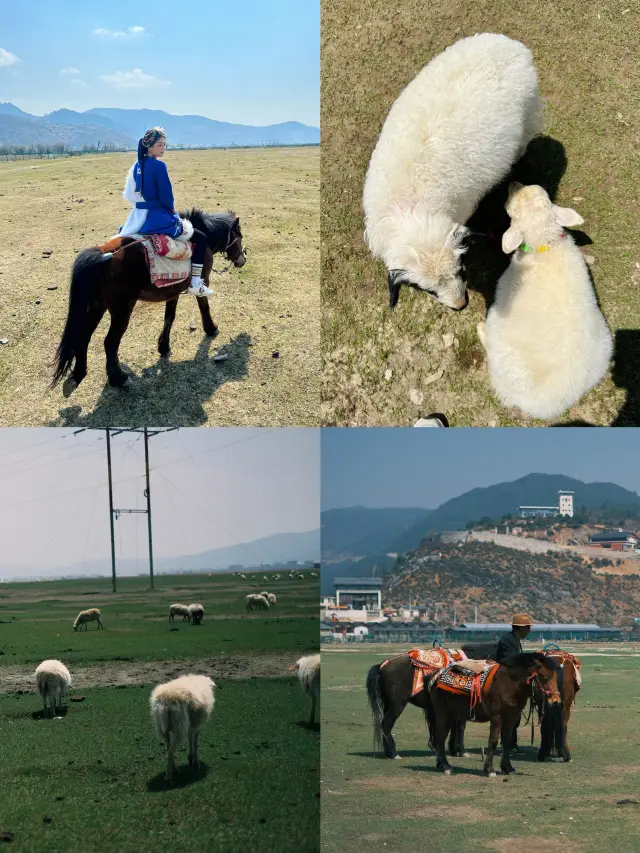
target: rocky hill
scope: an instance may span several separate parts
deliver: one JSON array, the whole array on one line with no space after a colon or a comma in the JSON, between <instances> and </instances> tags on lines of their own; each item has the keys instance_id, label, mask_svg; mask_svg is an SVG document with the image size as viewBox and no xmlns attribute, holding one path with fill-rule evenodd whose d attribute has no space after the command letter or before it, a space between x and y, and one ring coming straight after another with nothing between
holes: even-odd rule
<instances>
[{"instance_id":1,"label":"rocky hill","mask_svg":"<svg viewBox=\"0 0 640 853\"><path fill-rule=\"evenodd\" d=\"M640 616L640 574L599 574L610 561L606 556L589 558L578 555L538 554L501 547L493 543L471 541L467 543L441 542L436 539L432 542L425 542L417 549L398 559L392 571L386 576L383 597L385 604L396 605L412 600L427 607L428 615L432 615L436 607L450 621L455 607L458 622L474 620L474 607L478 607L478 621L508 621L514 612L527 611L538 622L564 622L597 623L601 625L630 626L634 617Z\"/></svg>"}]
</instances>

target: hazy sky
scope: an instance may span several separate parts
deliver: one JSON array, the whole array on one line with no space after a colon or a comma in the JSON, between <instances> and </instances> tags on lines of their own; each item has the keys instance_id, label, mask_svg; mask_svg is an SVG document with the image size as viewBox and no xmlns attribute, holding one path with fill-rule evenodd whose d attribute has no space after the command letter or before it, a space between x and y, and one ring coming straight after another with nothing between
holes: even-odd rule
<instances>
[{"instance_id":1,"label":"hazy sky","mask_svg":"<svg viewBox=\"0 0 640 853\"><path fill-rule=\"evenodd\" d=\"M359 505L373 508L396 507L415 507L434 508L447 500L473 488L516 479L530 473L564 474L586 482L603 481L612 482L634 491L640 491L640 429L606 428L505 428L501 429L425 428L389 429L322 429L321 446L322 489L322 510Z\"/></svg>"},{"instance_id":2,"label":"hazy sky","mask_svg":"<svg viewBox=\"0 0 640 853\"><path fill-rule=\"evenodd\" d=\"M192 0L184 5L166 0L138 4L120 0L104 3L68 0L61 4L47 0L3 3L0 30L0 101L10 101L29 113L42 114L64 107L79 111L97 107L150 108L177 114L200 114L216 120L262 125L294 120L319 126L320 24L320 0Z\"/></svg>"},{"instance_id":3,"label":"hazy sky","mask_svg":"<svg viewBox=\"0 0 640 853\"><path fill-rule=\"evenodd\" d=\"M183 429L156 436L149 441L150 457L154 557L168 557L246 542L278 533L300 532L319 528L319 431L314 429L265 429L203 428ZM74 436L72 429L4 429L0 430L0 578L17 576L46 575L49 568L73 565L110 554L109 514L105 431L89 429ZM115 508L146 508L144 471L144 441L140 433L126 433L112 438L112 462ZM139 558L141 573L147 569L147 516L122 514L116 524L116 557ZM247 551L247 563L256 557L255 552Z\"/></svg>"}]
</instances>

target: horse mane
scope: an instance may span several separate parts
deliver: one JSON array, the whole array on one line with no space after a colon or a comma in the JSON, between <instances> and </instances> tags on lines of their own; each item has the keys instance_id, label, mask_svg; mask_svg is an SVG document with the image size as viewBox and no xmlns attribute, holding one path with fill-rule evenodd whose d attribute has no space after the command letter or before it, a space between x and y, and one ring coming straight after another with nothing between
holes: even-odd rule
<instances>
[{"instance_id":1,"label":"horse mane","mask_svg":"<svg viewBox=\"0 0 640 853\"><path fill-rule=\"evenodd\" d=\"M558 666L557 660L539 652L525 652L521 653L515 653L504 658L501 662L501 664L510 668L515 668L530 669L534 667L536 663L540 663L550 670L556 670Z\"/></svg>"},{"instance_id":2,"label":"horse mane","mask_svg":"<svg viewBox=\"0 0 640 853\"><path fill-rule=\"evenodd\" d=\"M216 213L208 213L199 208L194 207L189 211L181 211L178 216L189 220L195 229L202 231L207 235L209 246L215 252L223 249L238 218L234 211L223 211Z\"/></svg>"}]
</instances>

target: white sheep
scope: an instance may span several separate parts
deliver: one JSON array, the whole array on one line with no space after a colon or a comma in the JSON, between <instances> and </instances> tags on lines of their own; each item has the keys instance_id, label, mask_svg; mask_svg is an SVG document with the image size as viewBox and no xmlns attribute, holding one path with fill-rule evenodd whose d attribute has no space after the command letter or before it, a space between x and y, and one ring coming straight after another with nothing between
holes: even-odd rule
<instances>
[{"instance_id":1,"label":"white sheep","mask_svg":"<svg viewBox=\"0 0 640 853\"><path fill-rule=\"evenodd\" d=\"M612 353L612 337L598 306L585 260L580 250L562 227L581 224L583 220L574 210L553 205L543 187L512 183L506 207L512 223L503 236L502 245L505 252L515 252L508 268L498 282L495 301L488 312L486 323L478 325L479 336L487 352L489 376L497 395L504 405L517 407L525 414L542 419L559 417L605 376Z\"/></svg>"},{"instance_id":2,"label":"white sheep","mask_svg":"<svg viewBox=\"0 0 640 853\"><path fill-rule=\"evenodd\" d=\"M250 594L246 596L246 607L248 611L257 610L269 610L269 602L263 595L257 594Z\"/></svg>"},{"instance_id":3,"label":"white sheep","mask_svg":"<svg viewBox=\"0 0 640 853\"><path fill-rule=\"evenodd\" d=\"M318 576L319 575L315 572L311 572L310 575L313 578L317 578Z\"/></svg>"},{"instance_id":4,"label":"white sheep","mask_svg":"<svg viewBox=\"0 0 640 853\"><path fill-rule=\"evenodd\" d=\"M263 591L260 593L259 594L268 599L269 593L268 591Z\"/></svg>"},{"instance_id":5,"label":"white sheep","mask_svg":"<svg viewBox=\"0 0 640 853\"><path fill-rule=\"evenodd\" d=\"M311 712L309 722L311 726L315 721L315 708L320 695L320 654L302 657L289 670L297 670L300 685L311 698Z\"/></svg>"},{"instance_id":6,"label":"white sheep","mask_svg":"<svg viewBox=\"0 0 640 853\"><path fill-rule=\"evenodd\" d=\"M56 707L61 708L63 699L67 692L71 682L71 676L68 669L61 661L54 659L49 659L40 663L35 672L36 688L44 704L44 716L48 716L49 706L51 710L51 716L55 717Z\"/></svg>"},{"instance_id":7,"label":"white sheep","mask_svg":"<svg viewBox=\"0 0 640 853\"><path fill-rule=\"evenodd\" d=\"M204 609L202 604L197 603L193 603L188 606L188 612L191 622L195 625L199 625L203 618L204 614Z\"/></svg>"},{"instance_id":8,"label":"white sheep","mask_svg":"<svg viewBox=\"0 0 640 853\"><path fill-rule=\"evenodd\" d=\"M277 602L276 595L273 593L268 593L267 596L266 596L270 606L271 607L275 606Z\"/></svg>"},{"instance_id":9,"label":"white sheep","mask_svg":"<svg viewBox=\"0 0 640 853\"><path fill-rule=\"evenodd\" d=\"M397 303L401 284L410 284L430 293L443 304L458 311L467 304L466 293L459 269L466 223L485 194L504 179L531 139L541 131L543 103L538 93L537 75L529 48L503 35L484 33L460 40L432 59L405 88L390 110L370 161L364 187L365 239L374 257L381 259L387 268L391 307Z\"/></svg>"},{"instance_id":10,"label":"white sheep","mask_svg":"<svg viewBox=\"0 0 640 853\"><path fill-rule=\"evenodd\" d=\"M191 617L189 611L189 606L182 604L172 604L169 609L169 620L174 623L175 619L175 616L182 616L182 621L191 621Z\"/></svg>"},{"instance_id":11,"label":"white sheep","mask_svg":"<svg viewBox=\"0 0 640 853\"><path fill-rule=\"evenodd\" d=\"M101 619L101 611L97 608L92 608L81 612L80 611L73 624L74 631L81 630L84 625L85 630L88 630L87 623L93 621L98 621L97 630L104 629L104 625Z\"/></svg>"},{"instance_id":12,"label":"white sheep","mask_svg":"<svg viewBox=\"0 0 640 853\"><path fill-rule=\"evenodd\" d=\"M152 716L159 736L167 747L167 768L164 780L170 781L175 771L175 752L184 740L188 738L188 764L199 767L197 752L197 743L199 732L210 717L214 706L214 690L215 684L210 677L199 675L186 675L155 687L151 694L150 700Z\"/></svg>"},{"instance_id":13,"label":"white sheep","mask_svg":"<svg viewBox=\"0 0 640 853\"><path fill-rule=\"evenodd\" d=\"M240 577L245 580L247 580L247 578L245 574L241 574Z\"/></svg>"}]
</instances>

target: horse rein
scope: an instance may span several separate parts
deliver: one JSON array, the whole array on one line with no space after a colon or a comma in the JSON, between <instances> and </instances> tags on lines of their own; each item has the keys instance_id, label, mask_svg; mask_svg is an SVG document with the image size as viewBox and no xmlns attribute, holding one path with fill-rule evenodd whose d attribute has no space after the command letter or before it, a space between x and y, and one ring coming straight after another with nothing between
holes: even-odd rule
<instances>
[{"instance_id":1,"label":"horse rein","mask_svg":"<svg viewBox=\"0 0 640 853\"><path fill-rule=\"evenodd\" d=\"M134 239L132 242L121 246L113 251L105 253L104 254L110 257L117 254L127 248L138 243L143 243L143 239ZM212 266L211 272L220 275L224 274L232 267L234 262L230 260L226 267L221 270L217 270ZM222 251L226 255L229 249L240 239L240 236L236 236L233 240L230 239L226 246ZM246 247L244 247L242 253L242 254L246 256ZM231 232L229 234L229 238L231 238Z\"/></svg>"}]
</instances>

